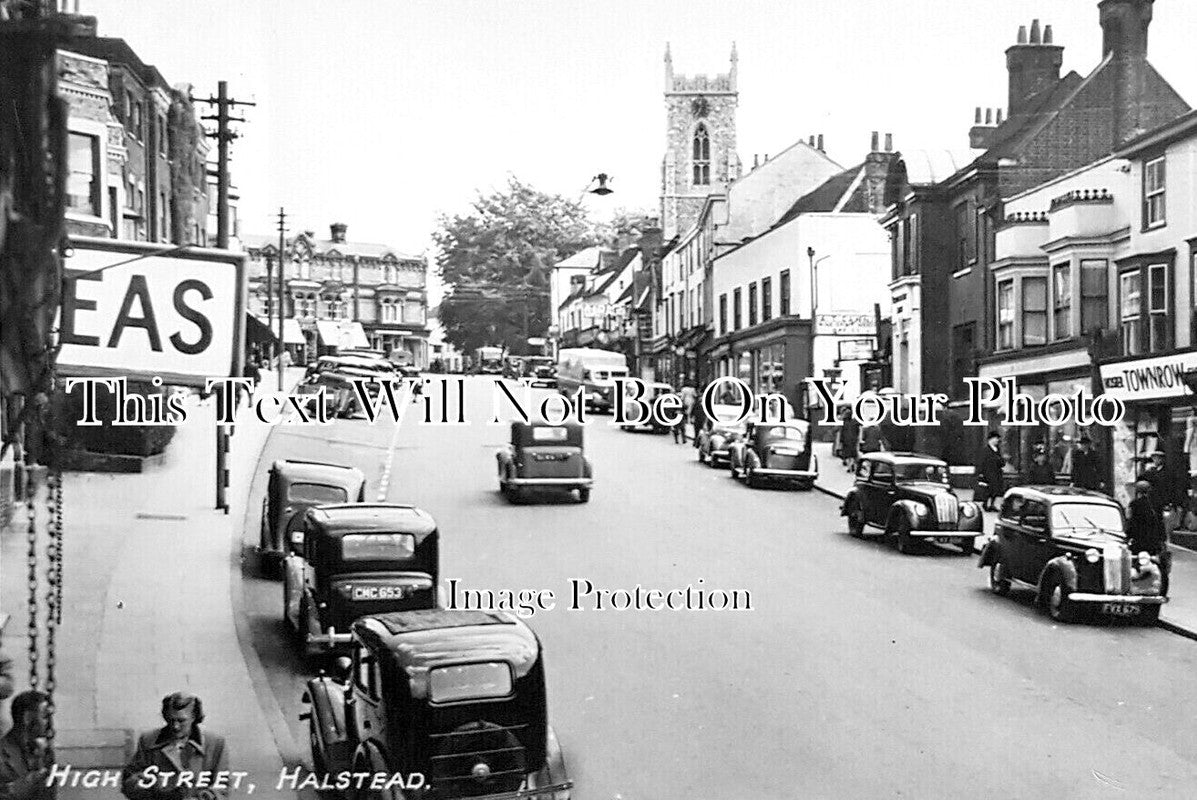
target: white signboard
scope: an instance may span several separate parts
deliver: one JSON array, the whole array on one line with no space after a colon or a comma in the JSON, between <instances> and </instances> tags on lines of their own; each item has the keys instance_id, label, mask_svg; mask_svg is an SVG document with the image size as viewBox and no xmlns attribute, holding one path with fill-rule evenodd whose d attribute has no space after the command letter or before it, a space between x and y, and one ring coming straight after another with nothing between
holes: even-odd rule
<instances>
[{"instance_id":1,"label":"white signboard","mask_svg":"<svg viewBox=\"0 0 1197 800\"><path fill-rule=\"evenodd\" d=\"M851 339L837 342L839 361L866 361L872 359L875 348L873 339Z\"/></svg>"},{"instance_id":2,"label":"white signboard","mask_svg":"<svg viewBox=\"0 0 1197 800\"><path fill-rule=\"evenodd\" d=\"M1181 397L1191 394L1181 377L1186 371L1197 370L1197 352L1188 352L1169 356L1158 357L1101 365L1100 370L1104 394L1126 401L1132 401Z\"/></svg>"},{"instance_id":3,"label":"white signboard","mask_svg":"<svg viewBox=\"0 0 1197 800\"><path fill-rule=\"evenodd\" d=\"M58 319L59 340L58 373L64 376L126 376L147 379L157 375L168 385L203 386L206 378L239 375L244 332L245 258L235 253L194 248L165 255L149 255L169 249L170 245L126 242L72 236L73 255L65 260L63 297Z\"/></svg>"},{"instance_id":4,"label":"white signboard","mask_svg":"<svg viewBox=\"0 0 1197 800\"><path fill-rule=\"evenodd\" d=\"M876 323L874 313L837 312L833 313L817 314L815 334L823 334L871 336L876 334Z\"/></svg>"}]
</instances>

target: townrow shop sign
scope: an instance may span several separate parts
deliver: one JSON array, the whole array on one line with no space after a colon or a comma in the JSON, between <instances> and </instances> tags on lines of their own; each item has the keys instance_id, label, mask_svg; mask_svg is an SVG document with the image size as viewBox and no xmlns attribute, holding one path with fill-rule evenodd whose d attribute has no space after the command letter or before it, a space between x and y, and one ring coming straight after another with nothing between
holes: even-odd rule
<instances>
[{"instance_id":1,"label":"townrow shop sign","mask_svg":"<svg viewBox=\"0 0 1197 800\"><path fill-rule=\"evenodd\" d=\"M60 347L56 363L60 375L68 377L119 376L147 380L159 376L165 384L203 387L209 377L239 376L244 333L245 258L237 253L197 248L175 251L166 245L72 236L73 255L65 260L63 296L57 324Z\"/></svg>"},{"instance_id":2,"label":"townrow shop sign","mask_svg":"<svg viewBox=\"0 0 1197 800\"><path fill-rule=\"evenodd\" d=\"M876 334L876 321L874 315L870 313L839 312L835 313L817 314L815 334L822 334L864 336L871 336Z\"/></svg>"},{"instance_id":3,"label":"townrow shop sign","mask_svg":"<svg viewBox=\"0 0 1197 800\"><path fill-rule=\"evenodd\" d=\"M1180 397L1192 394L1184 383L1183 377L1185 372L1197 370L1197 352L1188 352L1173 355L1102 365L1100 369L1103 393L1124 401L1137 401Z\"/></svg>"}]
</instances>

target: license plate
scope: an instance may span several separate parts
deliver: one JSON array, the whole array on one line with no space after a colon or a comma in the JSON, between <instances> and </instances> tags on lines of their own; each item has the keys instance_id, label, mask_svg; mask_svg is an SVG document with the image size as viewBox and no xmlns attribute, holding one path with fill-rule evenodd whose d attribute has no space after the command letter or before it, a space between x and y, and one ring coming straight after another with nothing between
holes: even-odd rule
<instances>
[{"instance_id":1,"label":"license plate","mask_svg":"<svg viewBox=\"0 0 1197 800\"><path fill-rule=\"evenodd\" d=\"M1140 614L1140 606L1136 604L1122 603L1104 603L1102 606L1102 613L1118 616L1135 616Z\"/></svg>"},{"instance_id":2,"label":"license plate","mask_svg":"<svg viewBox=\"0 0 1197 800\"><path fill-rule=\"evenodd\" d=\"M941 536L933 538L936 543L953 544L957 543L957 539L954 537L950 537Z\"/></svg>"},{"instance_id":3,"label":"license plate","mask_svg":"<svg viewBox=\"0 0 1197 800\"><path fill-rule=\"evenodd\" d=\"M362 587L353 587L352 594L352 600L357 601L388 600L396 600L403 599L405 592L403 587L385 586L372 586Z\"/></svg>"}]
</instances>

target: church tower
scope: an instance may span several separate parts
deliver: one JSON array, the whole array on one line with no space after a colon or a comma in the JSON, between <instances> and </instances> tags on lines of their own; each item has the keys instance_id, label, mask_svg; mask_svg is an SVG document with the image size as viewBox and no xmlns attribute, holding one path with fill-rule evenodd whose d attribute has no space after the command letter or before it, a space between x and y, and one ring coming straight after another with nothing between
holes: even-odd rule
<instances>
[{"instance_id":1,"label":"church tower","mask_svg":"<svg viewBox=\"0 0 1197 800\"><path fill-rule=\"evenodd\" d=\"M737 65L738 58L734 43L731 51L729 72L711 77L704 74L691 76L674 74L670 50L667 43L665 54L666 151L662 166L660 217L665 241L685 231L694 223L708 194L724 192L728 183L739 177L741 168L736 151Z\"/></svg>"}]
</instances>

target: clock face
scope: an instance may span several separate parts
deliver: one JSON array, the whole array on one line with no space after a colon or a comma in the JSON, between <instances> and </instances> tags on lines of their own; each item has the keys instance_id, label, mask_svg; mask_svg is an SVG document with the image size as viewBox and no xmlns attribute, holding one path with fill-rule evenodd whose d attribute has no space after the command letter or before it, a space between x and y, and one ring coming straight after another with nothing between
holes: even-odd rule
<instances>
[{"instance_id":1,"label":"clock face","mask_svg":"<svg viewBox=\"0 0 1197 800\"><path fill-rule=\"evenodd\" d=\"M692 103L692 112L696 117L705 118L709 112L709 104L706 98L702 97L698 97Z\"/></svg>"}]
</instances>

